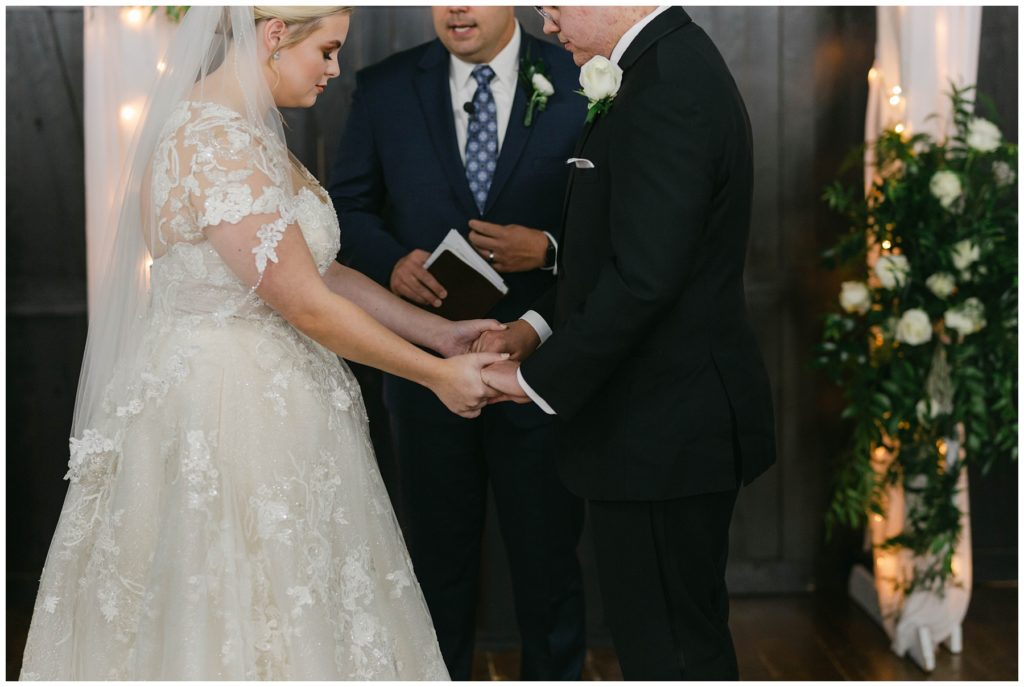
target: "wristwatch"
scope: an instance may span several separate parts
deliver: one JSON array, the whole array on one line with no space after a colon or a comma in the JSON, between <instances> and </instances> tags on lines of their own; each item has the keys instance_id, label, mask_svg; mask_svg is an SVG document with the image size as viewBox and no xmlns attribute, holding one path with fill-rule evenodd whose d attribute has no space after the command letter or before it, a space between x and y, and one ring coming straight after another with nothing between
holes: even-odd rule
<instances>
[{"instance_id":1,"label":"wristwatch","mask_svg":"<svg viewBox=\"0 0 1024 687\"><path fill-rule=\"evenodd\" d=\"M554 239L548 232L544 232L548 242L542 269L551 270L555 268L557 259L557 248Z\"/></svg>"}]
</instances>

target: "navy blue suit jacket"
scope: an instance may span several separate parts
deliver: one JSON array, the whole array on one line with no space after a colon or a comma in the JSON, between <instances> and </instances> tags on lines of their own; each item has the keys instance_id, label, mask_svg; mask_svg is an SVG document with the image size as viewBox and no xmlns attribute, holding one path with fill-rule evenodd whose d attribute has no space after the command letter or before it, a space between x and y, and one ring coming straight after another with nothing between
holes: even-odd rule
<instances>
[{"instance_id":1,"label":"navy blue suit jacket","mask_svg":"<svg viewBox=\"0 0 1024 687\"><path fill-rule=\"evenodd\" d=\"M569 170L565 163L573 152L586 115L586 99L577 94L579 70L561 47L535 39L523 30L520 55L545 61L555 91L543 112L536 112L531 127L523 126L528 94L521 84L517 87L510 118L484 210L481 216L470 193L456 137L449 84L449 53L437 39L394 55L357 73L352 108L330 177L329 189L341 226L341 261L388 287L394 264L415 248L432 252L452 227L468 236L468 219L478 218L500 224L518 224L547 231L560 239L562 206ZM510 291L488 315L502 321L516 319L556 282L550 271L537 270L502 275Z\"/></svg>"}]
</instances>

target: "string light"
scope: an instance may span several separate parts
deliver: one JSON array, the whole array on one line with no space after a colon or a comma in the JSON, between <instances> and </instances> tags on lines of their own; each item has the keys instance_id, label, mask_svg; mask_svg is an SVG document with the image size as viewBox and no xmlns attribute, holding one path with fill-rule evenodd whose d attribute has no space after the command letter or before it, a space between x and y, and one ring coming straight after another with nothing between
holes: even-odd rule
<instances>
[{"instance_id":1,"label":"string light","mask_svg":"<svg viewBox=\"0 0 1024 687\"><path fill-rule=\"evenodd\" d=\"M898 134L903 134L905 128L904 124L900 123L898 123L894 128L895 132Z\"/></svg>"},{"instance_id":2,"label":"string light","mask_svg":"<svg viewBox=\"0 0 1024 687\"><path fill-rule=\"evenodd\" d=\"M900 100L900 96L898 95L894 95L889 99L890 105L895 106L899 105Z\"/></svg>"},{"instance_id":3,"label":"string light","mask_svg":"<svg viewBox=\"0 0 1024 687\"><path fill-rule=\"evenodd\" d=\"M897 95L897 96L902 94L902 90L900 86L897 85L892 88L891 91L893 95Z\"/></svg>"},{"instance_id":4,"label":"string light","mask_svg":"<svg viewBox=\"0 0 1024 687\"><path fill-rule=\"evenodd\" d=\"M885 250L890 250L892 247L892 242L887 239L883 240L881 245L884 251Z\"/></svg>"},{"instance_id":5,"label":"string light","mask_svg":"<svg viewBox=\"0 0 1024 687\"><path fill-rule=\"evenodd\" d=\"M162 60L157 63L156 67L158 71L158 72L162 73L166 70L166 66L167 66L165 61Z\"/></svg>"}]
</instances>

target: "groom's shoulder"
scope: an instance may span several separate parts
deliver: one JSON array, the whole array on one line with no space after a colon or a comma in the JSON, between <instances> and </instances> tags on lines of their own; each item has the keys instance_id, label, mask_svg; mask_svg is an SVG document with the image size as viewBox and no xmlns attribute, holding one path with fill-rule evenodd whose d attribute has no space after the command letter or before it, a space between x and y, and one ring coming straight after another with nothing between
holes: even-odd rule
<instances>
[{"instance_id":1,"label":"groom's shoulder","mask_svg":"<svg viewBox=\"0 0 1024 687\"><path fill-rule=\"evenodd\" d=\"M664 83L673 83L690 91L694 90L701 91L714 85L732 81L730 70L725 61L712 40L698 24L690 22L658 40L648 55L652 59L649 65L655 73L658 81Z\"/></svg>"}]
</instances>

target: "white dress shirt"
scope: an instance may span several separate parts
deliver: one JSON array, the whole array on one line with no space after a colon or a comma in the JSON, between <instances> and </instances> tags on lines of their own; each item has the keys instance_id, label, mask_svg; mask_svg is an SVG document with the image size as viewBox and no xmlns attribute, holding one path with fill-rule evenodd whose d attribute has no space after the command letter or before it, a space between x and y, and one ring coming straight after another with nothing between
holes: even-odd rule
<instances>
[{"instance_id":1,"label":"white dress shirt","mask_svg":"<svg viewBox=\"0 0 1024 687\"><path fill-rule=\"evenodd\" d=\"M644 17L624 33L615 46L609 59L617 65L624 54L640 32L654 19L671 6L659 6L658 8ZM540 314L531 310L523 315L520 319L527 321L536 331L542 344L553 334L551 328ZM527 396L547 414L556 414L549 404L530 387L519 368L517 372L518 382Z\"/></svg>"},{"instance_id":2,"label":"white dress shirt","mask_svg":"<svg viewBox=\"0 0 1024 687\"><path fill-rule=\"evenodd\" d=\"M495 77L490 81L489 86L497 109L498 147L499 154L507 130L518 81L519 55L522 36L518 22L516 22L513 36L509 42L488 64L495 73ZM460 155L465 164L465 149L470 116L464 109L464 105L473 101L478 84L472 76L473 69L479 65L464 61L450 53L449 82L455 126Z\"/></svg>"}]
</instances>

